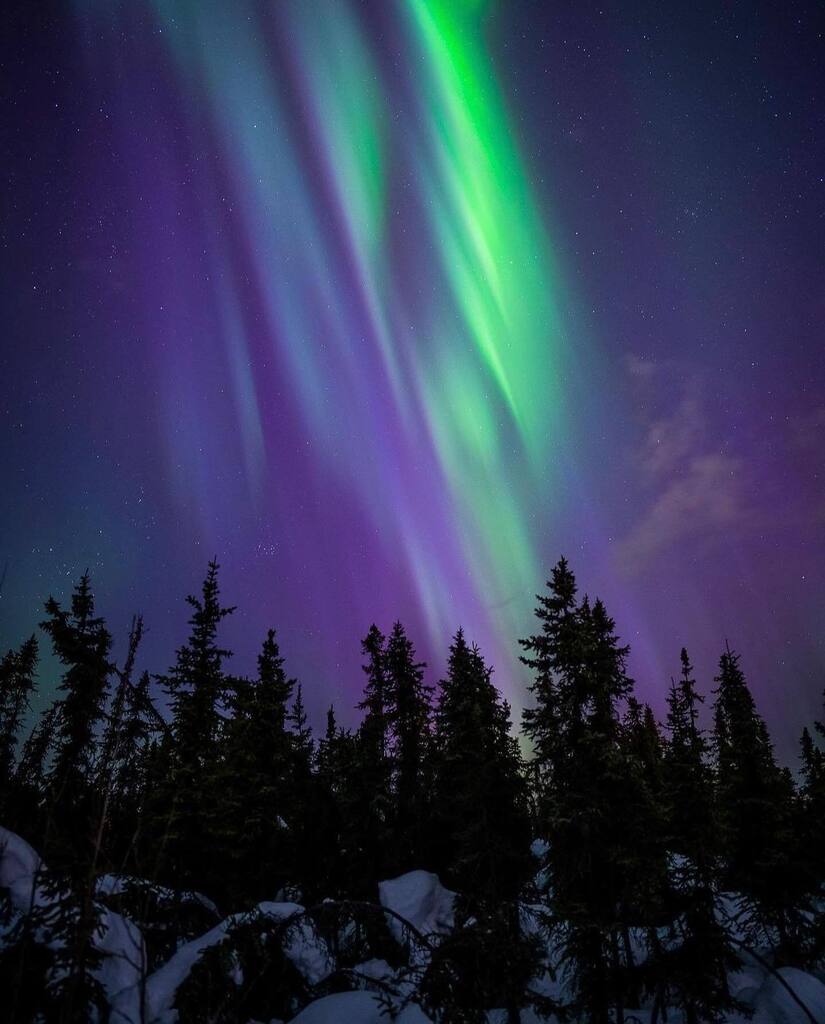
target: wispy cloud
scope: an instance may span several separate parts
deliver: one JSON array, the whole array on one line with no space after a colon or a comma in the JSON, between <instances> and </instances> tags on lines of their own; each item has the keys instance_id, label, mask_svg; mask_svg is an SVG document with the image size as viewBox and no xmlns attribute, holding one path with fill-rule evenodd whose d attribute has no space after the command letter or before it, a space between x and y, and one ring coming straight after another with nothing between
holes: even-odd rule
<instances>
[{"instance_id":1,"label":"wispy cloud","mask_svg":"<svg viewBox=\"0 0 825 1024\"><path fill-rule=\"evenodd\" d=\"M657 365L655 361L638 355L633 353L628 353L625 357L625 365L630 376L642 380L647 380L655 376Z\"/></svg>"},{"instance_id":2,"label":"wispy cloud","mask_svg":"<svg viewBox=\"0 0 825 1024\"><path fill-rule=\"evenodd\" d=\"M627 571L642 567L657 553L677 543L692 539L697 540L728 531L742 524L748 513L741 461L723 453L693 456L668 478L642 517L619 543L619 562Z\"/></svg>"},{"instance_id":3,"label":"wispy cloud","mask_svg":"<svg viewBox=\"0 0 825 1024\"><path fill-rule=\"evenodd\" d=\"M821 450L825 436L825 405L819 405L792 418L791 423L791 436L796 447L805 451L816 449Z\"/></svg>"},{"instance_id":4,"label":"wispy cloud","mask_svg":"<svg viewBox=\"0 0 825 1024\"><path fill-rule=\"evenodd\" d=\"M648 428L641 457L643 470L651 478L660 478L676 470L701 446L705 433L705 423L698 395L686 394L681 400L673 413L655 420Z\"/></svg>"},{"instance_id":5,"label":"wispy cloud","mask_svg":"<svg viewBox=\"0 0 825 1024\"><path fill-rule=\"evenodd\" d=\"M722 449L710 438L700 390L694 381L679 384L681 391L670 412L648 412L643 442L635 457L641 485L650 497L640 516L617 546L617 560L625 572L640 570L658 553L680 543L705 541L734 529L749 518L744 462ZM628 373L647 394L668 392L663 386L670 369L633 356L627 363Z\"/></svg>"}]
</instances>

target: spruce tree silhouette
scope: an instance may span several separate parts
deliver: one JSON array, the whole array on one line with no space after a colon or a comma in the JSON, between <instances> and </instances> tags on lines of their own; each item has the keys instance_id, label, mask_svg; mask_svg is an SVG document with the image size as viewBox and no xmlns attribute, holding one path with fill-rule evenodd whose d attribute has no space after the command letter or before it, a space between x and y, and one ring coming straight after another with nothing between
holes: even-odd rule
<instances>
[{"instance_id":1,"label":"spruce tree silhouette","mask_svg":"<svg viewBox=\"0 0 825 1024\"><path fill-rule=\"evenodd\" d=\"M699 705L705 700L697 691L689 655L683 647L680 657L681 673L678 681L672 682L668 698L668 737L664 757L664 802L666 843L672 854L678 855L673 866L668 905L668 917L674 939L665 953L660 945L654 956L654 983L657 1010L665 1012L670 1005L683 1011L687 1024L721 1021L729 1011L744 1009L729 991L728 973L737 969L740 959L722 922L722 908L719 896L721 853L713 773L709 760L709 745L699 726Z\"/></svg>"},{"instance_id":2,"label":"spruce tree silhouette","mask_svg":"<svg viewBox=\"0 0 825 1024\"><path fill-rule=\"evenodd\" d=\"M154 704L152 676L136 669L143 621L134 620L122 669L111 660L112 636L96 610L88 574L81 578L67 610L50 598L42 627L62 668L56 695L20 746L37 678L38 644L34 637L0 660L0 777L3 820L33 842L49 865L36 877L37 902L22 914L0 892L0 979L12 1024L73 1024L106 1017L103 924L107 906L125 914L142 929L150 970L163 966L181 944L205 934L230 912L221 943L202 955L174 997L181 1020L233 1024L250 1014L292 1013L319 995L345 987L377 986L394 1007L417 1001L435 1021L483 1022L494 1008L515 1024L524 1009L600 1024L630 1020L628 1009L643 1007L655 1024L675 1010L689 1024L720 1021L747 1008L731 996L729 978L745 955L780 987L808 1021L816 1019L779 966L818 967L825 952L825 921L821 908L825 843L825 729L817 722L801 736L801 785L779 764L735 653L726 647L720 661L710 738L700 728L700 697L686 650L670 690L664 738L651 708L636 699L616 626L601 602L578 597L575 576L562 558L537 602L535 634L519 642L533 677L522 726L532 754L527 764L510 729L510 712L480 651L457 630L435 704L411 640L399 622L386 637L373 625L362 643L366 679L359 726L344 730L330 707L324 735L314 742L300 685L287 675L274 630L267 632L252 679L228 674L218 633L231 608L222 607L214 560L192 608L189 637L161 682L170 700L169 722ZM376 901L378 882L418 867L433 870L458 893L446 933L430 937ZM285 953L298 935L323 937L336 968L325 982L310 986ZM277 925L254 907L285 898L305 903L293 921ZM545 970L566 971L562 1002L536 985ZM358 977L359 966L386 961L393 969L380 978ZM533 836L545 841L539 860L530 853Z\"/></svg>"},{"instance_id":3,"label":"spruce tree silhouette","mask_svg":"<svg viewBox=\"0 0 825 1024\"><path fill-rule=\"evenodd\" d=\"M390 742L395 808L392 843L397 872L418 866L425 851L429 807L428 776L432 687L424 683L423 671L425 664L417 661L414 646L400 622L396 622L386 642L383 661L387 691L387 717L391 738Z\"/></svg>"},{"instance_id":4,"label":"spruce tree silhouette","mask_svg":"<svg viewBox=\"0 0 825 1024\"><path fill-rule=\"evenodd\" d=\"M517 742L510 734L510 712L492 682L492 673L477 647L468 645L460 629L451 642L447 676L442 682L435 713L435 741L432 754L434 782L432 821L436 863L449 884L462 893L494 902L515 898L522 888L532 867L529 855L530 827L523 767Z\"/></svg>"},{"instance_id":5,"label":"spruce tree silhouette","mask_svg":"<svg viewBox=\"0 0 825 1024\"><path fill-rule=\"evenodd\" d=\"M9 651L0 663L0 809L5 814L14 813L10 805L17 761L16 752L24 718L31 706L31 697L36 687L35 676L38 663L38 645L36 637L32 636L16 651Z\"/></svg>"},{"instance_id":6,"label":"spruce tree silhouette","mask_svg":"<svg viewBox=\"0 0 825 1024\"><path fill-rule=\"evenodd\" d=\"M214 833L218 786L216 772L218 763L221 722L219 708L227 687L223 665L232 653L218 645L218 630L223 619L236 609L221 606L217 562L213 559L209 564L200 597L190 595L186 600L193 610L188 642L178 650L175 664L165 676L158 678L170 698L172 743L168 750L170 757L156 830L159 835L160 876L176 888L191 889L208 888L214 879L209 860L202 852L211 847Z\"/></svg>"},{"instance_id":7,"label":"spruce tree silhouette","mask_svg":"<svg viewBox=\"0 0 825 1024\"><path fill-rule=\"evenodd\" d=\"M797 869L797 848L794 834L796 794L792 776L778 767L766 725L758 713L736 653L727 647L720 658L715 695L713 740L716 761L720 832L725 847L725 884L743 895L751 908L745 935L751 943L771 941L778 963L797 962L812 941L810 923L813 908L810 892L806 892L804 876Z\"/></svg>"}]
</instances>

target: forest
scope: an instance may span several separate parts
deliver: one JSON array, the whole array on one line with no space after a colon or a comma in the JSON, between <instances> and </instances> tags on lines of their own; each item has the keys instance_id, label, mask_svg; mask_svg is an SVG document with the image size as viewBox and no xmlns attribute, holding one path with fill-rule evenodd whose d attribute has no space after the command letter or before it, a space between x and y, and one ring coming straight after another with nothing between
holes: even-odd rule
<instances>
[{"instance_id":1,"label":"forest","mask_svg":"<svg viewBox=\"0 0 825 1024\"><path fill-rule=\"evenodd\" d=\"M291 677L274 629L262 637L254 678L232 674L230 652L221 646L221 623L234 609L223 604L214 560L190 605L189 634L162 675L139 670L144 620L135 617L120 663L113 658L113 636L96 608L89 575L81 577L66 608L50 597L38 632L0 660L0 972L4 1020L14 1024L206 1024L295 1021L301 1024L588 1022L594 1024L825 1021L825 726L815 721L801 733L798 763L780 765L736 651L724 645L715 679L699 685L687 650L675 651L664 722L634 695L628 653L604 604L581 594L569 564L561 558L536 602L534 623L517 643L532 680L522 721L515 724L482 652L459 629L451 640L445 677L434 684L400 621L384 632L372 624L361 642L364 683L357 728L342 728L331 706L323 730L310 728L301 684ZM50 647L61 677L40 679L41 654Z\"/></svg>"}]
</instances>

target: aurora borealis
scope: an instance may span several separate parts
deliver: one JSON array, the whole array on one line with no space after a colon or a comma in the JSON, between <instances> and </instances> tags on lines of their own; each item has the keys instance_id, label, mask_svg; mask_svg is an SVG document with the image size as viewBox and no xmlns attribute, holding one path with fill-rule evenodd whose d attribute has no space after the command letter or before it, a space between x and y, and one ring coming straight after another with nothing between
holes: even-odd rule
<instances>
[{"instance_id":1,"label":"aurora borealis","mask_svg":"<svg viewBox=\"0 0 825 1024\"><path fill-rule=\"evenodd\" d=\"M142 609L149 625L145 656L158 671L169 662L193 590L213 553L223 565L223 594L240 608L227 631L242 668L271 624L316 716L333 699L346 717L361 684L357 642L371 623L403 619L437 677L450 634L462 623L497 667L497 681L518 710L525 698L515 650L549 565L566 552L586 589L602 593L633 653L641 694L659 706L683 643L692 648L706 687L725 637L735 645L780 743L790 748L799 723L818 710L825 676L822 438L825 432L821 58L815 47L813 3L788 15L764 8L632 4L618 8L484 0L73 1L32 16L20 3L3 56L15 89L15 127L8 135L3 265L2 424L7 470L0 506L0 563L9 562L0 605L0 641L15 644L37 618L38 603L89 567L113 629Z\"/></svg>"}]
</instances>

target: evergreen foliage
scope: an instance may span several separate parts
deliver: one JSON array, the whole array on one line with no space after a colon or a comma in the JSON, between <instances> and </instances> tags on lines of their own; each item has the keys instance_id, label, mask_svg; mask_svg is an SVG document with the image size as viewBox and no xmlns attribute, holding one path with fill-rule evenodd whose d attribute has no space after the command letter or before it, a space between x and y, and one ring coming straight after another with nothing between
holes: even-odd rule
<instances>
[{"instance_id":1,"label":"evergreen foliage","mask_svg":"<svg viewBox=\"0 0 825 1024\"><path fill-rule=\"evenodd\" d=\"M386 642L383 658L386 687L387 715L393 783L394 808L393 841L398 856L397 871L409 870L419 863L426 847L426 817L428 813L432 687L424 683L424 663L416 661L415 648L400 622L396 622Z\"/></svg>"},{"instance_id":2,"label":"evergreen foliage","mask_svg":"<svg viewBox=\"0 0 825 1024\"><path fill-rule=\"evenodd\" d=\"M332 706L318 741L312 736L301 684L287 673L274 629L266 633L251 677L229 674L219 626L232 610L221 603L217 562L210 562L199 596L190 598L189 636L165 677L138 670L143 621L134 619L121 667L112 658L112 637L95 607L90 578L83 575L66 610L50 597L42 627L62 668L55 699L33 724L39 654L36 636L0 660L0 805L2 821L44 853L31 909L21 912L0 889L0 985L9 994L5 1015L15 1024L64 1024L107 1019L104 916L113 909L142 929L149 972L232 914L177 990L174 1011L181 1021L235 1021L287 1019L320 994L367 985L394 1007L414 1000L439 1024L483 1023L494 1008L511 1024L527 1009L563 1020L627 1024L642 1005L652 1021L717 1024L748 1009L731 992L730 979L748 955L774 969L787 965L825 969L825 759L820 722L802 733L800 780L779 765L736 654L726 647L719 662L710 733L702 729L702 700L686 650L668 693L665 725L635 696L627 652L602 601L579 596L575 576L562 558L536 603L536 633L519 642L533 681L523 721L527 758L512 732L510 708L494 684L492 669L460 628L451 640L445 676L434 689L401 622L386 635L373 624L362 641L365 681L358 726L343 729ZM434 872L454 893L451 924L430 935L401 920L403 940L391 935L392 916L375 901L379 882L415 868ZM312 985L288 957L289 932L264 910L273 901L295 901L310 909L285 911L327 951L334 970ZM553 978L563 984L564 1000L551 996Z\"/></svg>"},{"instance_id":3,"label":"evergreen foliage","mask_svg":"<svg viewBox=\"0 0 825 1024\"><path fill-rule=\"evenodd\" d=\"M178 650L175 664L161 682L169 697L173 743L167 748L170 755L161 809L162 847L161 877L183 888L207 887L211 881L209 867L202 854L211 844L216 829L217 797L216 773L222 722L220 710L227 686L222 664L232 653L218 645L218 631L221 621L235 609L221 606L219 598L218 563L213 560L209 565L200 598L190 594L186 601L194 610L189 622L191 632L188 642Z\"/></svg>"},{"instance_id":4,"label":"evergreen foliage","mask_svg":"<svg viewBox=\"0 0 825 1024\"><path fill-rule=\"evenodd\" d=\"M743 894L752 912L747 937L756 942L765 933L774 945L779 963L803 962L815 953L816 940L811 927L813 911L810 881L800 867L800 851L796 841L796 794L792 776L777 765L766 725L758 713L736 653L726 647L720 659L714 710L714 742L717 772L717 796L725 865L724 880L727 887Z\"/></svg>"},{"instance_id":5,"label":"evergreen foliage","mask_svg":"<svg viewBox=\"0 0 825 1024\"><path fill-rule=\"evenodd\" d=\"M226 892L217 893L231 906L242 906L258 902L280 889L296 876L296 857L293 836L287 822L294 820L295 737L288 729L289 705L296 681L287 677L274 630L269 630L257 659L258 674L256 680L232 679L227 701L228 717L225 723L220 762L216 819Z\"/></svg>"},{"instance_id":6,"label":"evergreen foliage","mask_svg":"<svg viewBox=\"0 0 825 1024\"><path fill-rule=\"evenodd\" d=\"M386 638L374 623L362 641L362 652L368 661L362 666L367 679L362 700L357 707L364 715L354 739L351 762L342 765L343 790L339 797L344 828L342 844L346 877L352 894L359 897L370 897L378 880L392 874L391 839L394 822L394 806L392 784L392 763L390 757L389 690L385 664Z\"/></svg>"},{"instance_id":7,"label":"evergreen foliage","mask_svg":"<svg viewBox=\"0 0 825 1024\"><path fill-rule=\"evenodd\" d=\"M51 640L54 653L66 670L58 689L61 696L50 724L51 740L45 801L52 828L50 837L43 849L55 870L64 870L73 880L84 876L99 852L95 844L96 823L101 810L100 793L94 784L98 767L100 728L106 717L106 703L109 691L111 636L102 618L95 615L95 603L88 574L84 574L73 593L69 610L63 609L53 597L46 602L47 618L39 625Z\"/></svg>"},{"instance_id":8,"label":"evergreen foliage","mask_svg":"<svg viewBox=\"0 0 825 1024\"><path fill-rule=\"evenodd\" d=\"M492 684L492 673L477 647L468 645L460 629L452 641L446 679L442 682L435 715L434 773L432 824L436 847L435 863L450 885L462 892L494 903L515 898L524 886L530 865L529 851L530 831L523 767L517 742L510 734L510 709Z\"/></svg>"},{"instance_id":9,"label":"evergreen foliage","mask_svg":"<svg viewBox=\"0 0 825 1024\"><path fill-rule=\"evenodd\" d=\"M0 663L0 792L4 795L8 792L15 772L17 746L25 715L30 708L30 698L35 688L35 676L38 660L38 645L36 637L32 637L21 646L20 651L9 651Z\"/></svg>"},{"instance_id":10,"label":"evergreen foliage","mask_svg":"<svg viewBox=\"0 0 825 1024\"><path fill-rule=\"evenodd\" d=\"M697 690L689 657L685 648L681 650L681 677L672 683L668 698L668 740L663 758L665 832L668 849L675 855L668 903L672 937L666 953L660 945L655 960L655 981L658 1003L664 1011L669 1005L683 1010L687 1024L721 1020L724 1012L742 1008L732 996L728 986L728 973L736 968L739 958L721 920L722 914L719 896L721 854L712 769L708 759L708 743L699 725L699 705L704 701Z\"/></svg>"}]
</instances>

